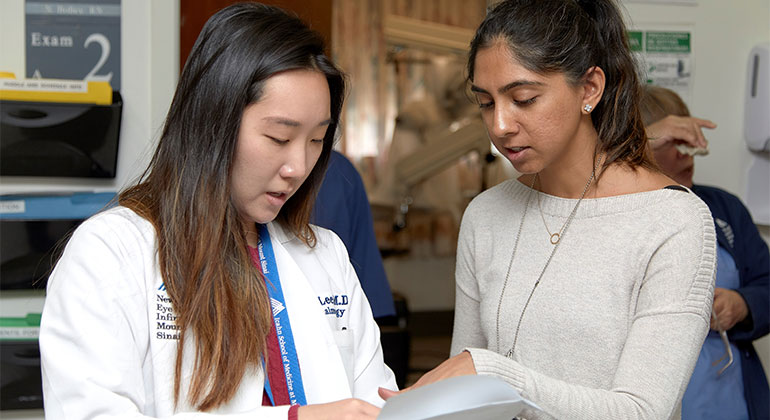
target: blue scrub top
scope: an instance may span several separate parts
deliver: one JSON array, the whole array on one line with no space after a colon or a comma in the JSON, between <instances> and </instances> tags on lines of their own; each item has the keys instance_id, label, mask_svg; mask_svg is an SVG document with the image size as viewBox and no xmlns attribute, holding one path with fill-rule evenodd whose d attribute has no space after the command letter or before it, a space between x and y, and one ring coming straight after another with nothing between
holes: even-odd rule
<instances>
[{"instance_id":1,"label":"blue scrub top","mask_svg":"<svg viewBox=\"0 0 770 420\"><path fill-rule=\"evenodd\" d=\"M711 364L726 354L726 349L717 331L710 330L704 343L690 381L683 398L682 407L682 420L719 419L748 420L749 416L745 398L740 356L738 347L731 341L731 345L734 360L732 365L725 370L721 375L717 376L717 372L727 363L727 358L713 366ZM716 287L728 289L736 289L740 287L739 274L735 261L727 250L719 245L717 253L717 264Z\"/></svg>"},{"instance_id":2,"label":"blue scrub top","mask_svg":"<svg viewBox=\"0 0 770 420\"><path fill-rule=\"evenodd\" d=\"M328 168L314 207L314 212L311 223L330 229L338 235L346 246L353 266L372 309L374 318L395 315L394 301L384 268L374 232L371 210L363 182L357 170L348 159L336 151L332 151Z\"/></svg>"}]
</instances>

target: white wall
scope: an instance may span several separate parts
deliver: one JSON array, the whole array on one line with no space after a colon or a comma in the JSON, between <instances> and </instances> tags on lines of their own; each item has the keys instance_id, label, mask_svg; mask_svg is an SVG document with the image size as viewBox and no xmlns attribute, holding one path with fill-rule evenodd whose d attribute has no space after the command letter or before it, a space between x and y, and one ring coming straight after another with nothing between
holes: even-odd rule
<instances>
[{"instance_id":1,"label":"white wall","mask_svg":"<svg viewBox=\"0 0 770 420\"><path fill-rule=\"evenodd\" d=\"M0 177L0 193L71 191L117 191L137 177L147 164L162 125L176 85L179 68L179 0L123 0L121 12L121 66L123 107L117 173L116 178L111 180L95 180L22 177ZM25 76L24 0L0 0L0 71L11 71L19 78ZM43 295L35 291L5 291L0 300L0 316L22 316L28 312L38 312L42 311ZM8 410L0 412L2 419L43 419L42 410Z\"/></svg>"},{"instance_id":2,"label":"white wall","mask_svg":"<svg viewBox=\"0 0 770 420\"><path fill-rule=\"evenodd\" d=\"M150 0L123 0L121 12L121 69L123 106L116 178L107 180L68 178L0 177L0 193L67 191L117 191L135 179L147 165L171 100L177 81L179 65L179 0L154 1ZM24 0L1 0L0 5L0 71L12 71L18 79L25 76Z\"/></svg>"}]
</instances>

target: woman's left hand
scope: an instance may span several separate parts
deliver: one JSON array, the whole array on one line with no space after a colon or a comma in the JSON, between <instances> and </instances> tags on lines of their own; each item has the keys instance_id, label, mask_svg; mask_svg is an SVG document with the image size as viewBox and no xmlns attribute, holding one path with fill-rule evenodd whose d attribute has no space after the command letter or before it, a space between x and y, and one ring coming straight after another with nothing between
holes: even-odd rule
<instances>
[{"instance_id":1,"label":"woman's left hand","mask_svg":"<svg viewBox=\"0 0 770 420\"><path fill-rule=\"evenodd\" d=\"M391 397L410 390L416 388L436 382L448 378L458 376L473 375L477 374L470 352L464 351L459 354L443 362L438 366L425 374L413 385L398 392L389 390L382 388L379 389L379 395L386 400Z\"/></svg>"}]
</instances>

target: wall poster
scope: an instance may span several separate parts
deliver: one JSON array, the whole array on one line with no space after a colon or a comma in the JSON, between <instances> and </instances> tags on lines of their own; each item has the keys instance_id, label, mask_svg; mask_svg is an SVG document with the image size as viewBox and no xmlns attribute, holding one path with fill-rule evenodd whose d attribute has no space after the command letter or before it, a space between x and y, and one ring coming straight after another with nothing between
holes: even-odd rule
<instances>
[{"instance_id":1,"label":"wall poster","mask_svg":"<svg viewBox=\"0 0 770 420\"><path fill-rule=\"evenodd\" d=\"M120 90L121 80L120 70L121 64L121 0L25 0L25 11L26 78L46 78L101 81L109 82L113 90Z\"/></svg>"},{"instance_id":2,"label":"wall poster","mask_svg":"<svg viewBox=\"0 0 770 420\"><path fill-rule=\"evenodd\" d=\"M629 31L629 39L631 50L637 54L637 58L642 68L646 83L670 89L678 93L688 104L691 96L692 86L693 62L692 31L687 29L655 30L642 30L636 29Z\"/></svg>"}]
</instances>

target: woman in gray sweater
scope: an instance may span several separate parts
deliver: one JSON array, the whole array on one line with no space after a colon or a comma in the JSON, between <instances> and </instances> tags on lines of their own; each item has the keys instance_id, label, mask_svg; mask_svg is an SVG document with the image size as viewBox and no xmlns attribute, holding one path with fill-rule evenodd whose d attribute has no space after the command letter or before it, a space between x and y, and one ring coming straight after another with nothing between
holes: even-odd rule
<instances>
[{"instance_id":1,"label":"woman in gray sweater","mask_svg":"<svg viewBox=\"0 0 770 420\"><path fill-rule=\"evenodd\" d=\"M512 0L499 3L487 16L472 41L468 66L469 79L492 142L523 176L501 184L479 195L466 210L460 231L456 271L456 310L451 359L424 376L416 386L459 375L480 374L498 376L542 409L521 413L528 419L679 419L680 402L709 327L715 267L715 231L709 209L696 195L660 172L651 159L639 110L640 87L620 11L612 0Z\"/></svg>"}]
</instances>

